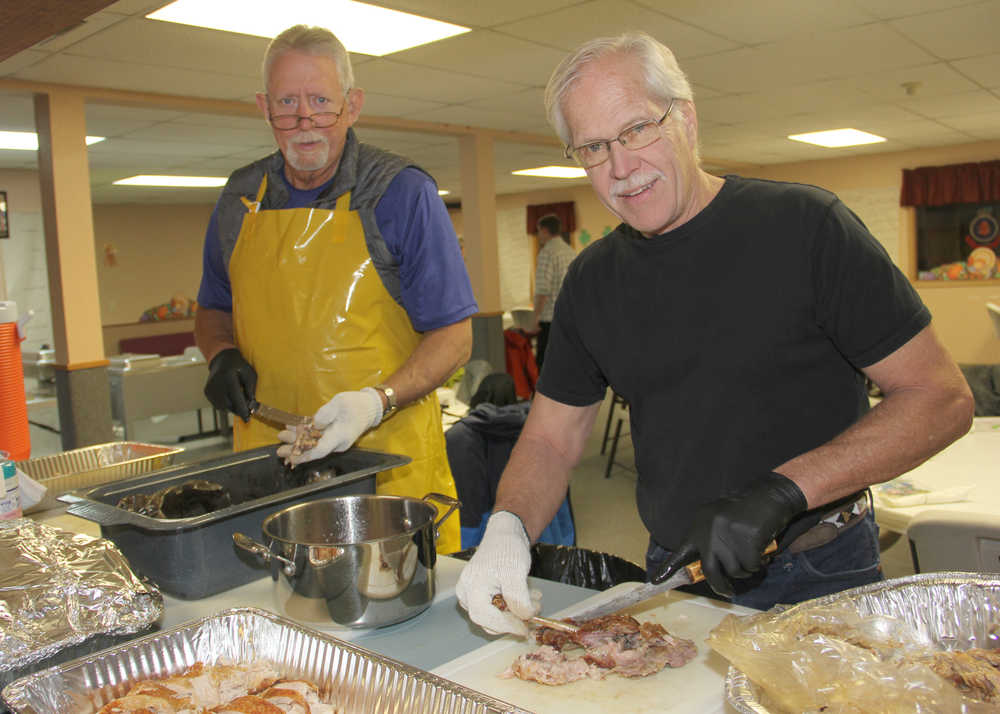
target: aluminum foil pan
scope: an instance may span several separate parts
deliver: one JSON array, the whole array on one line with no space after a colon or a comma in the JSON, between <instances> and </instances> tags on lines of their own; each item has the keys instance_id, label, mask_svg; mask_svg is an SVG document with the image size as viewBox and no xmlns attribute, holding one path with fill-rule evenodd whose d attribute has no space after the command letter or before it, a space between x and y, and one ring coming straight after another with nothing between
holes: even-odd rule
<instances>
[{"instance_id":1,"label":"aluminum foil pan","mask_svg":"<svg viewBox=\"0 0 1000 714\"><path fill-rule=\"evenodd\" d=\"M935 572L883 581L807 601L791 607L778 606L771 611L790 616L805 609L821 609L852 604L862 616L877 615L894 617L904 621L942 650L963 650L973 648L993 649L1000 648L1000 575L963 572ZM727 700L740 714L774 714L762 700L762 692L742 671L730 665L725 684Z\"/></svg>"},{"instance_id":2,"label":"aluminum foil pan","mask_svg":"<svg viewBox=\"0 0 1000 714\"><path fill-rule=\"evenodd\" d=\"M23 518L0 524L0 682L8 682L23 673L24 668L36 665L67 649L94 638L132 634L147 628L159 618L163 609L162 597L156 588L139 580L117 548L107 540L72 533Z\"/></svg>"},{"instance_id":3,"label":"aluminum foil pan","mask_svg":"<svg viewBox=\"0 0 1000 714\"><path fill-rule=\"evenodd\" d=\"M3 698L13 712L39 714L92 713L113 699L123 696L135 681L179 674L199 661L206 665L266 663L275 667L283 676L311 680L343 714L479 714L522 713L522 709L336 638L303 627L271 613L251 608L229 610L112 648L98 654L24 677L3 689Z\"/></svg>"},{"instance_id":4,"label":"aluminum foil pan","mask_svg":"<svg viewBox=\"0 0 1000 714\"><path fill-rule=\"evenodd\" d=\"M27 512L32 512L61 506L56 499L69 491L148 473L172 464L176 455L184 451L183 447L173 447L137 442L120 441L90 446L17 462L18 468L48 489L42 501Z\"/></svg>"}]
</instances>

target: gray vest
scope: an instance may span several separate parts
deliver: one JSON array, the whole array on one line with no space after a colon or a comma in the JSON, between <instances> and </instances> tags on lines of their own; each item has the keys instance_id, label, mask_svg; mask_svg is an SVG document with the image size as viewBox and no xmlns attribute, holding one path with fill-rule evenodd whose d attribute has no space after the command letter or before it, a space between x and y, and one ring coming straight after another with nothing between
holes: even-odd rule
<instances>
[{"instance_id":1,"label":"gray vest","mask_svg":"<svg viewBox=\"0 0 1000 714\"><path fill-rule=\"evenodd\" d=\"M332 210L338 197L351 190L350 209L357 211L362 222L367 248L377 272L390 295L402 306L398 263L391 254L378 228L375 218L375 208L386 189L399 172L408 167L420 168L405 158L358 141L353 130L349 128L342 157L332 183L309 207ZM283 176L284 159L279 150L272 154L234 172L224 188L217 206L218 233L225 265L228 267L247 209L240 199L244 197L255 201L263 175L267 174L267 188L260 210L281 209L288 203L289 195Z\"/></svg>"}]
</instances>

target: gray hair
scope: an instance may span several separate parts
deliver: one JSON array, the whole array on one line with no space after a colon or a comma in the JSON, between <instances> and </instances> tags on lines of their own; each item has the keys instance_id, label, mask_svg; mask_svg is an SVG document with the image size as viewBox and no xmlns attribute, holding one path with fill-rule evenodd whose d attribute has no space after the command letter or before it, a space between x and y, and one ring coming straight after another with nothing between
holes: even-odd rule
<instances>
[{"instance_id":1,"label":"gray hair","mask_svg":"<svg viewBox=\"0 0 1000 714\"><path fill-rule=\"evenodd\" d=\"M644 74L645 85L650 98L666 105L672 98L693 101L693 94L687 78L679 66L671 50L644 32L636 31L622 34L615 37L602 37L588 41L560 62L550 77L544 95L547 118L561 140L568 146L572 140L561 106L566 94L583 71L590 63L613 54L629 55L637 59Z\"/></svg>"},{"instance_id":2,"label":"gray hair","mask_svg":"<svg viewBox=\"0 0 1000 714\"><path fill-rule=\"evenodd\" d=\"M272 39L267 48L262 65L262 74L265 92L268 87L271 67L278 57L288 51L299 51L309 54L328 57L333 60L338 70L338 76L344 92L354 87L354 75L348 52L342 43L332 32L325 28L300 24L288 28Z\"/></svg>"}]
</instances>

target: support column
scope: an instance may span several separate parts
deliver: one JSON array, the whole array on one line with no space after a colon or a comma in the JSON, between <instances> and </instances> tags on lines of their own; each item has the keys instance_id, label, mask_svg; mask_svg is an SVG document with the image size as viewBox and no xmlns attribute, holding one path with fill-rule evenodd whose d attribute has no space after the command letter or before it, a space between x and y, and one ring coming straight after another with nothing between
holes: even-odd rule
<instances>
[{"instance_id":1,"label":"support column","mask_svg":"<svg viewBox=\"0 0 1000 714\"><path fill-rule=\"evenodd\" d=\"M36 128L39 142L38 159L54 339L57 395L63 448L69 449L111 441L113 437L107 366L103 346L86 139L85 103L82 95L71 91L56 91L46 94L36 94L34 100Z\"/></svg>"},{"instance_id":2,"label":"support column","mask_svg":"<svg viewBox=\"0 0 1000 714\"><path fill-rule=\"evenodd\" d=\"M462 219L465 253L471 281L480 311L474 320L474 336L473 359L488 359L496 371L505 371L499 273L496 197L494 173L494 142L491 136L475 133L460 137L460 173L462 197Z\"/></svg>"}]
</instances>

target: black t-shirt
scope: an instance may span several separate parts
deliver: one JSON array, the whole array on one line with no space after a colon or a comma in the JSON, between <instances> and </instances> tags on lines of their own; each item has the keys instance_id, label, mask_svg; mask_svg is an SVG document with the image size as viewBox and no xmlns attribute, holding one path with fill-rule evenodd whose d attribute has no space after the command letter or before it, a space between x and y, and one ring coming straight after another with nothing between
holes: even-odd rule
<instances>
[{"instance_id":1,"label":"black t-shirt","mask_svg":"<svg viewBox=\"0 0 1000 714\"><path fill-rule=\"evenodd\" d=\"M834 438L869 409L863 375L857 370L887 357L930 323L930 314L912 287L858 218L832 194L816 187L728 176L719 194L693 220L665 234L648 239L625 224L584 250L573 262L559 294L538 392L560 402L583 407L603 399L608 385L629 402L638 476L637 499L641 517L655 539L667 548L677 548L690 526L691 513L702 503L741 491L759 475Z\"/></svg>"}]
</instances>

